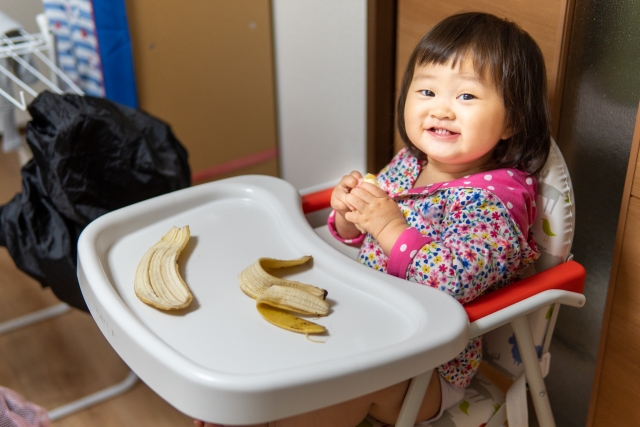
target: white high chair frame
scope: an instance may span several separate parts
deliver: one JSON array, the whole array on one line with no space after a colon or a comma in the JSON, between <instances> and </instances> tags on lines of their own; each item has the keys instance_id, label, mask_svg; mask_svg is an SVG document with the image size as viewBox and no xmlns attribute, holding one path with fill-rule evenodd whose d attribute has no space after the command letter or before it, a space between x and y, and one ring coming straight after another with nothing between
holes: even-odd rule
<instances>
[{"instance_id":1,"label":"white high chair frame","mask_svg":"<svg viewBox=\"0 0 640 427\"><path fill-rule=\"evenodd\" d=\"M470 336L481 334L512 322L516 330L539 417L544 425L554 425L542 375L524 315L553 303L562 303L579 307L583 305L584 269L572 260L479 298L466 306L467 319L461 306L441 292L381 275L329 250L309 225L312 221L301 217L302 211L309 212L328 207L331 190L324 193L323 206L310 206L313 194L302 197L303 208L299 210L300 196L293 186L271 177L247 176L191 188L145 201L105 215L88 226L80 236L78 270L81 287L93 315L102 332L121 357L161 396L177 408L194 417L227 424L253 424L286 417L353 398L414 376L398 425L407 427L413 424L429 378L428 371L461 351ZM234 254L230 260L215 251L233 245L234 250L254 251L250 259L267 251L290 250L297 240L305 250L314 253L318 268L305 271L311 281L324 279L311 276L337 264L352 278L344 283L339 275L334 277L336 289L370 289L389 295L408 292L428 310L440 313L430 322L421 322L421 334L414 333L401 343L425 340L424 359L403 363L403 355L397 352L392 358L381 352L370 352L373 362L365 368L355 357L336 358L329 351L316 360L331 362L317 365L305 361L319 356L315 350L286 341L295 338L273 329L263 329L264 323L236 308L245 301L236 284L236 272L246 267L245 254ZM216 237L202 245L185 272L204 304L230 300L229 310L195 310L177 320L141 303L130 285L130 272L136 268L135 260L167 225L176 222L188 224L205 235ZM274 352L265 355L267 373L245 370L255 356L258 342L266 333L272 341ZM243 226L248 223L261 224L261 229L269 229L274 220L283 236L268 233L250 249L235 244L257 236L256 230ZM246 337L239 342L248 359L238 358L240 346L223 346L232 350L225 353L218 352L218 343L239 336ZM360 310L358 316L371 322L381 312L377 308ZM334 391L346 378L360 378L349 383L350 392L343 392L338 399ZM340 299L353 308L364 301L358 293ZM290 345L300 350L300 359L282 360ZM211 269L217 269L222 286L210 287ZM353 319L343 311L337 319L345 325ZM235 319L224 328L212 329L211 324L222 325L231 315ZM395 339L402 329L387 330L386 338ZM444 358L435 360L447 341L450 345ZM266 209L245 209L247 200ZM214 220L202 210L206 208L224 220ZM250 412L237 410L248 404L256 409ZM299 397L297 409L288 404ZM210 333L208 340L192 339ZM377 280L403 283L383 285ZM508 404L510 420L514 407ZM435 299L441 302L438 307L431 304ZM184 335L185 330L193 331L194 335ZM355 328L350 333L366 332ZM428 323L436 329L427 330ZM304 369L297 368L304 361Z\"/></svg>"},{"instance_id":2,"label":"white high chair frame","mask_svg":"<svg viewBox=\"0 0 640 427\"><path fill-rule=\"evenodd\" d=\"M507 324L512 326L523 363L525 377L539 424L543 427L556 427L550 404L542 370L533 339L527 315L550 305L555 305L544 342L542 354L547 355L560 304L579 308L585 305L586 298L582 295L586 273L585 269L577 262L571 260L521 280L507 287L480 297L465 306L469 320L469 339L485 334ZM400 414L395 427L410 427L414 426L419 409L424 397L432 372L429 370L411 380ZM309 214L326 209L330 206L330 196L333 189L327 189L302 196L303 212ZM520 404L512 404L510 418L516 420L518 425L528 425L526 401L523 408ZM507 418L508 405L504 404L484 427L495 427L502 426Z\"/></svg>"},{"instance_id":3,"label":"white high chair frame","mask_svg":"<svg viewBox=\"0 0 640 427\"><path fill-rule=\"evenodd\" d=\"M23 30L19 30L19 35L9 37L4 34L0 35L0 58L10 58L31 73L49 89L58 94L65 93L58 87L57 80L61 80L76 94L83 95L83 91L55 65L55 38L48 28L47 18L43 13L35 17L41 33L37 34L29 34ZM125 379L116 384L51 410L48 413L50 421L55 421L92 406L103 402L121 394L132 388L138 382L138 378L131 370ZM55 305L5 321L0 323L0 336L62 315L72 310L68 304L62 302ZM4 74L20 88L19 100L0 88L0 96L6 97L15 107L25 111L27 106L23 91L27 91L33 97L39 94L4 66L0 65L0 73ZM33 54L51 71L48 79L21 56ZM30 159L30 154L20 153L21 167Z\"/></svg>"}]
</instances>

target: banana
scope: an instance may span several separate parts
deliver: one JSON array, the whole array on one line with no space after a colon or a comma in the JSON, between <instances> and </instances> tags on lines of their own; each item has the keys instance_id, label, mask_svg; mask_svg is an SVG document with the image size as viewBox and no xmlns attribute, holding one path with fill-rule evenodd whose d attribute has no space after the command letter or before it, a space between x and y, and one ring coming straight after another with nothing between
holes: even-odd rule
<instances>
[{"instance_id":1,"label":"banana","mask_svg":"<svg viewBox=\"0 0 640 427\"><path fill-rule=\"evenodd\" d=\"M367 182L373 184L377 186L377 182L376 175L369 173L367 173L363 179L364 179L364 182Z\"/></svg>"},{"instance_id":2,"label":"banana","mask_svg":"<svg viewBox=\"0 0 640 427\"><path fill-rule=\"evenodd\" d=\"M375 185L378 186L376 176L370 173L367 173L363 179L364 182L370 183ZM357 229L362 233L367 233L365 232L367 231L357 224L355 224Z\"/></svg>"},{"instance_id":3,"label":"banana","mask_svg":"<svg viewBox=\"0 0 640 427\"><path fill-rule=\"evenodd\" d=\"M169 310L174 310L187 307L193 299L191 292L179 273L177 261L180 254L187 244L190 237L189 225L181 228L173 227L154 245L144 254L137 267L134 280L134 290L139 299L147 304L160 309Z\"/></svg>"},{"instance_id":4,"label":"banana","mask_svg":"<svg viewBox=\"0 0 640 427\"><path fill-rule=\"evenodd\" d=\"M316 334L326 331L323 326L307 321L287 312L291 311L303 314L321 316L326 316L329 311L329 305L325 299L327 295L327 291L321 288L295 281L274 277L267 271L277 269L291 267L303 264L312 259L310 255L292 260L281 260L269 258L261 258L241 272L238 277L240 287L247 295L256 300L256 308L266 320L284 329L307 334Z\"/></svg>"}]
</instances>

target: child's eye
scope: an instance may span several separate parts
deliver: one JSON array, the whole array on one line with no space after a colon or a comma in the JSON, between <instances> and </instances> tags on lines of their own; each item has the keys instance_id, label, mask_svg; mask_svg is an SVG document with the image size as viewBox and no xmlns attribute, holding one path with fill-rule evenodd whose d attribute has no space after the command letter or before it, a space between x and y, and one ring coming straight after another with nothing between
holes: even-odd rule
<instances>
[{"instance_id":1,"label":"child's eye","mask_svg":"<svg viewBox=\"0 0 640 427\"><path fill-rule=\"evenodd\" d=\"M473 95L468 93L461 94L458 98L462 100L471 100L477 98Z\"/></svg>"},{"instance_id":2,"label":"child's eye","mask_svg":"<svg viewBox=\"0 0 640 427\"><path fill-rule=\"evenodd\" d=\"M432 97L436 95L430 90L420 90L419 93L424 96Z\"/></svg>"}]
</instances>

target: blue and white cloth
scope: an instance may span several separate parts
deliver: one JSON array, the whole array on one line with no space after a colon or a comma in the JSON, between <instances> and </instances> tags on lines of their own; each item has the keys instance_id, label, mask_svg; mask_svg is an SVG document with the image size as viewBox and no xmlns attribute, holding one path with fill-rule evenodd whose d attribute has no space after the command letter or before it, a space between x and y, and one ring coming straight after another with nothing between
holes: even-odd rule
<instances>
[{"instance_id":1,"label":"blue and white cloth","mask_svg":"<svg viewBox=\"0 0 640 427\"><path fill-rule=\"evenodd\" d=\"M88 95L104 97L106 93L92 1L88 0L43 0L44 12L49 22L49 26L56 39L57 59L59 68Z\"/></svg>"},{"instance_id":2,"label":"blue and white cloth","mask_svg":"<svg viewBox=\"0 0 640 427\"><path fill-rule=\"evenodd\" d=\"M102 96L119 103L134 108L138 106L131 45L126 13L125 0L43 0L44 9L51 28L57 39L58 61L64 72L76 80L78 85L89 95Z\"/></svg>"}]
</instances>

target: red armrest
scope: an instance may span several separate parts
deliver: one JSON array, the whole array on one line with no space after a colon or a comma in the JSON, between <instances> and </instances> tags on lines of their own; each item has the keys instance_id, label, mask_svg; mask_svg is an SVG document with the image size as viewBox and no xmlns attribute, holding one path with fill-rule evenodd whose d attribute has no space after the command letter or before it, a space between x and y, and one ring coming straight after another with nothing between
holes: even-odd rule
<instances>
[{"instance_id":1,"label":"red armrest","mask_svg":"<svg viewBox=\"0 0 640 427\"><path fill-rule=\"evenodd\" d=\"M330 200L333 188L330 188L322 190L302 196L302 205L303 213L306 214L320 210L330 207Z\"/></svg>"},{"instance_id":2,"label":"red armrest","mask_svg":"<svg viewBox=\"0 0 640 427\"><path fill-rule=\"evenodd\" d=\"M482 296L465 305L465 309L471 322L544 291L551 289L565 290L579 293L583 292L586 271L580 264L574 261L569 261L516 282L506 287ZM330 199L333 188L329 188L302 196L302 207L305 214L330 207Z\"/></svg>"},{"instance_id":3,"label":"red armrest","mask_svg":"<svg viewBox=\"0 0 640 427\"><path fill-rule=\"evenodd\" d=\"M564 290L579 293L583 293L586 272L583 266L574 261L569 261L521 280L477 298L464 306L470 322L474 321L544 291L552 289Z\"/></svg>"}]
</instances>

